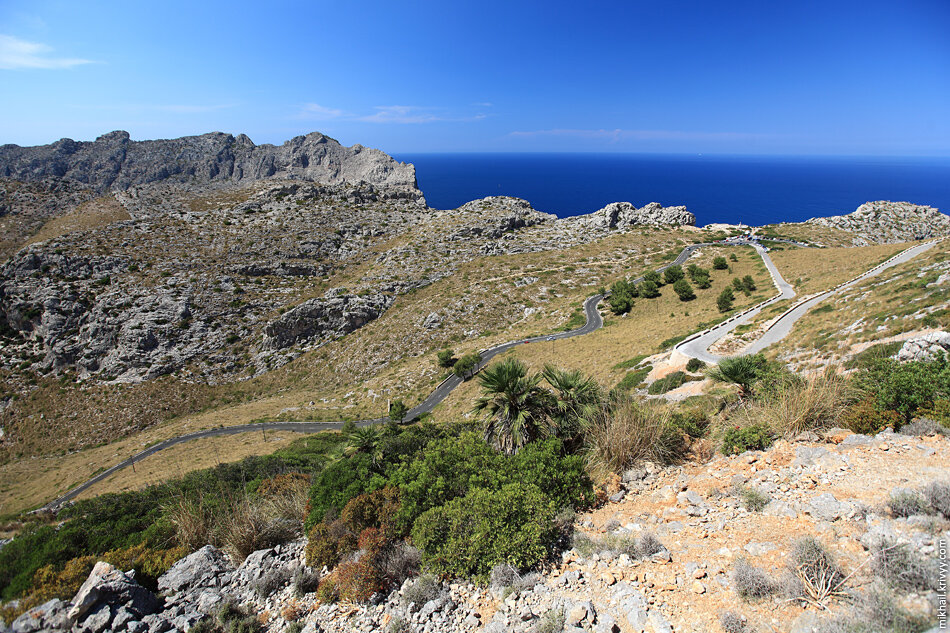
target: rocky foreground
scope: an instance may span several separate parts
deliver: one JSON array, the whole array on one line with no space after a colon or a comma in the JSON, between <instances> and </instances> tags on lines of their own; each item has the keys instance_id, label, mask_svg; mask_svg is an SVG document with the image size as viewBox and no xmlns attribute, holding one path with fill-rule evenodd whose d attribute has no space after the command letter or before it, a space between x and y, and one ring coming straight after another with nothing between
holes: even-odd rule
<instances>
[{"instance_id":1,"label":"rocky foreground","mask_svg":"<svg viewBox=\"0 0 950 633\"><path fill-rule=\"evenodd\" d=\"M497 568L487 586L414 577L387 596L375 596L370 605L320 604L313 592L321 571L306 568L301 541L254 553L237 565L209 545L178 562L160 579L158 596L137 585L131 576L101 562L71 603L54 600L22 615L12 625L17 633L70 629L81 633L187 631L208 613L218 613L227 601L245 606L271 631L302 630L310 633L356 631L499 632L585 631L646 633L744 631L807 633L826 630L863 604L887 574L872 558L884 548L907 547L913 561L936 574L939 556L946 556L950 522L938 515L908 513L897 502L933 481L950 481L950 438L938 433L934 424L917 423L904 435L887 432L871 437L834 429L821 437L807 433L794 442L778 441L771 449L661 469L650 464L629 471L615 483L608 502L577 520L573 545L538 573L522 575L511 569ZM749 598L749 577L736 570L757 568L777 586L787 584L794 544L807 535L817 538L847 577L837 596L809 603L780 592ZM899 606L931 620L938 616L940 594L918 585L897 590Z\"/></svg>"}]
</instances>

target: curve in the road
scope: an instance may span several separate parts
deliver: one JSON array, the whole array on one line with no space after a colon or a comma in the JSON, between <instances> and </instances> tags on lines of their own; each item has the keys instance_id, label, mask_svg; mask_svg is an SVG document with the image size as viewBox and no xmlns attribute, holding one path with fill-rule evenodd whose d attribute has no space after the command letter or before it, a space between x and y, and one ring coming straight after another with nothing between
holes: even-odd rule
<instances>
[{"instance_id":1,"label":"curve in the road","mask_svg":"<svg viewBox=\"0 0 950 633\"><path fill-rule=\"evenodd\" d=\"M149 456L175 445L197 439L257 431L287 431L311 433L342 428L344 421L331 422L269 422L207 429L167 439L150 447L103 471L44 506L41 510L53 510L60 507L99 482ZM764 307L781 299L793 297L794 292L781 276L762 246L755 242L743 240L730 240L725 243L733 245L750 245L756 248L768 268L780 293L765 302L732 317L723 323L688 338L674 348L688 355L715 362L721 358L708 353L708 347L735 327L751 318ZM602 327L603 321L597 306L606 294L596 294L586 299L583 305L586 321L584 325L574 330L513 341L480 351L482 360L474 371L480 371L492 358L521 344L570 338L585 335ZM860 276L833 289L822 296L811 299L790 309L779 321L788 315L782 326L789 328L810 307L829 294L900 262L891 263L895 258L926 246L903 260L910 259L933 245L935 241L907 250ZM443 380L427 398L408 411L405 419L409 420L430 412L464 381L454 374ZM685 247L672 262L656 269L661 272L673 265L681 265L690 258L694 251L713 244L697 243ZM389 418L375 418L356 422L357 426L366 426L383 422ZM790 314L805 305L797 316ZM710 341L711 333L719 334ZM638 277L634 282L641 282L644 278Z\"/></svg>"},{"instance_id":2,"label":"curve in the road","mask_svg":"<svg viewBox=\"0 0 950 633\"><path fill-rule=\"evenodd\" d=\"M811 308L835 293L876 275L891 267L907 262L929 249L944 238L940 238L910 247L867 271L820 294L808 297L793 305L775 319L761 337L743 350L742 355L757 353L787 336L795 323ZM676 345L674 349L688 356L698 358L706 362L718 362L723 357L709 352L709 347L740 325L749 321L764 308L780 300L792 298L796 295L790 285L784 280L766 252L756 244L757 249L768 267L779 293L773 297L705 331L695 334Z\"/></svg>"}]
</instances>

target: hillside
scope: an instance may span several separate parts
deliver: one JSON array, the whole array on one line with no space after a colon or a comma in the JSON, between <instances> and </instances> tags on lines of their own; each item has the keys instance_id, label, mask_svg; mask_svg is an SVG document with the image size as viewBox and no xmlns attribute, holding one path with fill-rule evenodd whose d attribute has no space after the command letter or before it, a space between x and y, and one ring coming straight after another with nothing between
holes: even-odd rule
<instances>
[{"instance_id":1,"label":"hillside","mask_svg":"<svg viewBox=\"0 0 950 633\"><path fill-rule=\"evenodd\" d=\"M799 536L815 535L854 576L848 591L877 586L863 569L873 552L861 535L881 524L900 541L932 548L946 527L936 501L925 540L922 520L907 521L885 507L887 487L921 487L945 477L947 372L938 359L919 364L920 336L950 330L946 241L950 220L931 207L877 201L845 216L745 230L729 226L698 227L686 207L616 202L585 215L560 219L518 198L496 195L446 210L428 208L411 167L360 145L348 149L316 132L276 147L218 133L172 140L132 142L125 133L37 148L1 147L3 257L0 273L0 515L5 533L21 535L1 552L0 590L17 616L42 598L71 598L98 558L138 570L149 590L177 559L192 551L271 631L296 630L516 630L699 631L810 630L808 600L740 601L734 569L743 555L778 569ZM724 321L747 320L708 349L726 360L760 338L790 306L857 278L796 320L789 334L749 361L746 379L725 378L679 348ZM521 371L539 408L528 416L525 447L511 455L482 431L486 413L512 405L485 399L485 376ZM167 613L148 622L185 631L222 598L200 597L183 585L165 588ZM455 549L489 543L520 570L486 588L493 554L457 556L435 551L450 541ZM501 537L446 536L478 521L460 514L503 508L522 515L497 519ZM327 583L321 595L281 590L302 560ZM56 515L23 515L101 473L95 482ZM235 567L258 546L277 549L248 559L254 566L272 558L287 568L270 589L256 589L274 569ZM343 421L385 422L390 405L416 407L434 392L442 394L421 416L394 413L388 424L354 427ZM896 594L915 614L934 596L920 588ZM742 511L750 487L772 498L767 512ZM478 351L493 356L474 379L457 368ZM115 603L85 628L117 631ZM466 582L440 585L420 573L420 559L427 570ZM909 338L906 367L887 360ZM354 566L353 551L371 556L375 570ZM739 623L717 625L722 613L736 611ZM202 545L228 548L229 560ZM345 510L357 498L373 507ZM427 600L408 607L413 590ZM836 614L851 607L835 596ZM432 477L464 477L451 485Z\"/></svg>"}]
</instances>

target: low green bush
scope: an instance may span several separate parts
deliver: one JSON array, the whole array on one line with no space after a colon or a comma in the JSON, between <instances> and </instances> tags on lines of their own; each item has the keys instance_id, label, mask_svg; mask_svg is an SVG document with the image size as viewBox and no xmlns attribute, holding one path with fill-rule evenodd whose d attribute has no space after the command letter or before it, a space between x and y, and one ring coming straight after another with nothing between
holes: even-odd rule
<instances>
[{"instance_id":1,"label":"low green bush","mask_svg":"<svg viewBox=\"0 0 950 633\"><path fill-rule=\"evenodd\" d=\"M455 577L486 579L495 565L508 564L519 569L528 568L545 559L550 553L559 533L554 523L556 506L536 485L512 483L497 490L475 488L463 497L456 498L445 505L431 509L419 517L412 530L412 540L422 550L424 564L435 573Z\"/></svg>"},{"instance_id":2,"label":"low green bush","mask_svg":"<svg viewBox=\"0 0 950 633\"><path fill-rule=\"evenodd\" d=\"M723 436L721 451L727 455L739 454L751 450L765 450L772 444L775 438L769 427L761 424L744 427L735 426L726 430Z\"/></svg>"},{"instance_id":3,"label":"low green bush","mask_svg":"<svg viewBox=\"0 0 950 633\"><path fill-rule=\"evenodd\" d=\"M675 371L662 378L655 381L648 387L648 393L653 395L662 394L682 386L688 379L685 373L681 371Z\"/></svg>"}]
</instances>

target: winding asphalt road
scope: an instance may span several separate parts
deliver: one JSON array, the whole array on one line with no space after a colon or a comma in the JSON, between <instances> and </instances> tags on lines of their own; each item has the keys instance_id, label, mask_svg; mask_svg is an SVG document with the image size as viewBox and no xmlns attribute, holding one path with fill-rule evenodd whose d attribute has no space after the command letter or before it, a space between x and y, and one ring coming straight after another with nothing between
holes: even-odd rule
<instances>
[{"instance_id":1,"label":"winding asphalt road","mask_svg":"<svg viewBox=\"0 0 950 633\"><path fill-rule=\"evenodd\" d=\"M174 437L156 444L107 469L44 506L41 510L55 510L96 484L125 468L133 467L136 462L177 444L193 440L248 432L285 431L312 433L343 428L344 421L330 422L272 422L213 428ZM708 362L716 362L721 358L708 353L708 347L741 323L747 322L764 307L782 299L794 297L795 293L782 277L762 246L752 241L732 239L724 243L732 245L750 245L756 248L769 270L780 294L710 329L687 338L673 349ZM794 323L812 306L834 292L912 258L934 245L935 241L913 247L858 277L827 292L795 306L780 318L754 347L756 351L786 336ZM586 299L583 305L586 321L584 325L574 330L513 341L480 351L482 360L474 371L480 371L494 357L522 344L571 338L588 334L602 327L603 321L597 306L610 293L594 295ZM422 402L408 411L405 420L410 420L422 414L430 412L464 381L453 374L447 378ZM707 242L686 246L673 261L659 268L660 272L673 265L683 265L697 249L713 245ZM367 426L384 422L388 417L357 421L356 426ZM632 281L643 282L641 277ZM755 353L751 349L745 353Z\"/></svg>"},{"instance_id":2,"label":"winding asphalt road","mask_svg":"<svg viewBox=\"0 0 950 633\"><path fill-rule=\"evenodd\" d=\"M754 354L786 337L790 333L794 323L798 320L810 309L833 294L879 274L885 270L908 261L933 247L940 239L916 245L905 250L852 279L829 290L796 303L777 318L773 322L762 336L743 351L741 355ZM722 323L688 338L676 345L674 349L688 356L698 358L706 362L718 362L723 357L709 352L708 348L736 327L749 321L764 308L778 301L793 298L795 293L791 286L784 280L768 255L760 245L754 245L768 268L779 293L770 299L734 316Z\"/></svg>"}]
</instances>

